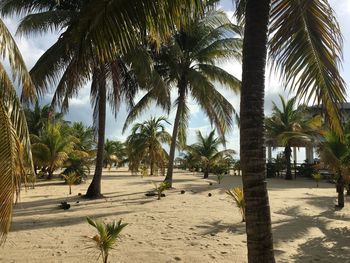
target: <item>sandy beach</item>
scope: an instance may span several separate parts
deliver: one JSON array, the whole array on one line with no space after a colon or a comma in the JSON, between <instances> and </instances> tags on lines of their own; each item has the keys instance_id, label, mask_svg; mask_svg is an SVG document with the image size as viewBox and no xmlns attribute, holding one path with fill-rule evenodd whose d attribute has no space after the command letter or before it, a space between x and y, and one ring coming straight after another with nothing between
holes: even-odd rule
<instances>
[{"instance_id":1,"label":"sandy beach","mask_svg":"<svg viewBox=\"0 0 350 263\"><path fill-rule=\"evenodd\" d=\"M161 181L162 177L145 177L133 176L124 168L109 171L105 170L102 183L102 189L105 199L93 200L86 200L80 197L78 193L84 194L89 184L86 183L72 187L73 194L68 196L68 186L59 181L47 181L38 183L35 189L22 190L20 202L15 207L12 229L4 246L0 248L0 262L96 262L98 255L97 251L87 248L92 245L87 240L86 236L94 236L95 230L86 223L86 216L107 221L120 219L129 224L123 231L118 245L110 257L110 262L236 262L246 262L246 243L244 223L241 223L241 215L231 199L224 193L226 189L241 185L241 177L225 176L221 184L217 183L214 174L207 180L202 179L202 175L177 170L174 175L174 189L165 192L166 197L160 200L155 197L148 197L144 194L153 188L152 181ZM346 197L345 208L340 211L335 210L336 193L334 185L322 181L318 189L314 181L303 179L295 181L286 181L282 179L268 179L268 185L272 216L276 258L278 262L350 262L350 198ZM58 208L59 203L66 200L71 204L71 208L66 211ZM180 194L181 190L185 190L185 194Z\"/></svg>"}]
</instances>

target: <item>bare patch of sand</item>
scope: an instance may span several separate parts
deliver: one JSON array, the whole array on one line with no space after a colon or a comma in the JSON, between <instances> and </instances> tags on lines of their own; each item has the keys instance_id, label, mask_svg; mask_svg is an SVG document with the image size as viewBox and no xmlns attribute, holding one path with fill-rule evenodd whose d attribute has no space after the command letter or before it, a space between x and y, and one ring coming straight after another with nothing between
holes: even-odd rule
<instances>
[{"instance_id":1,"label":"bare patch of sand","mask_svg":"<svg viewBox=\"0 0 350 263\"><path fill-rule=\"evenodd\" d=\"M202 175L177 171L174 175L174 189L165 192L166 197L159 201L154 197L146 197L145 193L153 188L152 181L161 181L163 177L150 177L142 178L133 176L124 168L118 170L104 171L102 188L106 199L94 200L86 200L79 197L78 193L85 193L88 183L72 187L73 194L68 196L68 186L55 182L47 182L39 183L36 188L21 192L21 203L16 205L12 230L5 245L0 248L0 262L96 262L97 256L96 251L87 249L89 245L84 236L91 236L95 234L94 229L86 223L86 216L108 221L122 219L129 224L122 233L122 237L116 249L112 251L110 262L210 262L246 262L246 245L245 228L238 210L226 195L225 190L232 187L241 185L241 177L226 176L221 184L217 184L214 175L207 180L202 179ZM315 182L306 180L288 181L281 179L269 179L268 184L272 215L276 257L278 262L350 262L350 197L346 201L346 207L340 211L333 209L336 196L334 185L322 182L318 189ZM66 211L58 209L59 202L66 200L71 204L72 208ZM185 194L180 194L181 190L186 190Z\"/></svg>"}]
</instances>

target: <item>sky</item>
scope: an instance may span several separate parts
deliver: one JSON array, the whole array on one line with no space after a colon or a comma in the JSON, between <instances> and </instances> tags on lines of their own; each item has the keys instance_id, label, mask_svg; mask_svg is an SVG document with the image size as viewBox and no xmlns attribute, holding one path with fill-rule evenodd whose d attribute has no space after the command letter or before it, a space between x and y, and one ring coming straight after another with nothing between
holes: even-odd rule
<instances>
[{"instance_id":1,"label":"sky","mask_svg":"<svg viewBox=\"0 0 350 263\"><path fill-rule=\"evenodd\" d=\"M343 65L341 73L348 86L350 82L350 26L350 0L330 0L331 5L334 9L344 37L344 50ZM36 35L29 38L15 36L16 41L27 65L29 69L33 66L40 56L57 40L58 34L51 33L40 36ZM88 85L80 91L77 97L71 100L70 105L70 109L65 118L70 121L81 121L88 125L92 125L92 111L89 96L89 87ZM199 106L192 100L188 100L191 114L188 131L188 144L195 143L196 131L199 130L204 134L209 133L212 129L209 120L202 112ZM286 97L293 96L283 89L282 84L276 76L268 73L266 77L265 104L265 115L271 114L272 101L279 102L278 94L282 94ZM106 134L107 138L112 139L124 140L128 135L128 130L122 135L122 129L127 113L125 106L122 105L116 120L109 109L107 111ZM227 147L235 150L239 153L239 130L236 125L232 131L227 136ZM231 61L220 66L241 80L241 64ZM154 106L151 106L147 112L139 117L138 121L142 121L152 116L158 117L167 114ZM235 94L220 87L220 89L238 112L239 109L239 95ZM226 11L229 17L233 16L232 0L222 0L219 7ZM5 23L13 34L15 34L19 18L4 18ZM45 104L51 102L52 92L41 98L41 104ZM304 150L301 150L298 154L298 162L301 162L305 159ZM175 108L170 113L168 117L169 122L173 122L175 115ZM172 127L169 124L168 129L171 134ZM282 149L279 149L273 153L275 154Z\"/></svg>"}]
</instances>

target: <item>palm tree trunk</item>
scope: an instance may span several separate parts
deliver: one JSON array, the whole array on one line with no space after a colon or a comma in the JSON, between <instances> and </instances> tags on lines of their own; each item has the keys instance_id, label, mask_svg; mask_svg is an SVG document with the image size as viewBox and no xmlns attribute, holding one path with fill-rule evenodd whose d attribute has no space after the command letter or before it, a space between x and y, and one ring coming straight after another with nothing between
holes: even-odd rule
<instances>
[{"instance_id":1,"label":"palm tree trunk","mask_svg":"<svg viewBox=\"0 0 350 263\"><path fill-rule=\"evenodd\" d=\"M338 195L338 203L337 207L339 208L343 208L344 206L344 181L342 176L340 172L338 175L337 184L336 182L336 187Z\"/></svg>"},{"instance_id":2,"label":"palm tree trunk","mask_svg":"<svg viewBox=\"0 0 350 263\"><path fill-rule=\"evenodd\" d=\"M185 105L185 96L186 82L184 81L179 84L179 97L178 101L177 110L174 122L173 127L172 139L169 154L169 160L168 164L166 178L165 176L164 182L168 183L169 187L172 187L173 176L173 172L175 153L177 138L180 119L184 105Z\"/></svg>"},{"instance_id":3,"label":"palm tree trunk","mask_svg":"<svg viewBox=\"0 0 350 263\"><path fill-rule=\"evenodd\" d=\"M207 179L209 176L209 170L207 167L204 171L204 177L202 178Z\"/></svg>"},{"instance_id":4,"label":"palm tree trunk","mask_svg":"<svg viewBox=\"0 0 350 263\"><path fill-rule=\"evenodd\" d=\"M154 172L154 163L152 159L150 162L150 175L153 176Z\"/></svg>"},{"instance_id":5,"label":"palm tree trunk","mask_svg":"<svg viewBox=\"0 0 350 263\"><path fill-rule=\"evenodd\" d=\"M48 176L48 180L51 180L53 177L53 172L50 168L48 169L47 170Z\"/></svg>"},{"instance_id":6,"label":"palm tree trunk","mask_svg":"<svg viewBox=\"0 0 350 263\"><path fill-rule=\"evenodd\" d=\"M284 152L286 160L286 175L285 179L288 180L292 180L293 178L292 179L291 166L291 153L292 151L290 146L288 144L285 148Z\"/></svg>"},{"instance_id":7,"label":"palm tree trunk","mask_svg":"<svg viewBox=\"0 0 350 263\"><path fill-rule=\"evenodd\" d=\"M99 86L98 111L98 138L97 151L95 171L93 179L87 191L85 196L88 198L100 198L104 196L101 193L101 187L102 171L104 163L104 143L105 139L106 105L106 84L105 79L99 81L100 85ZM103 79L103 75L101 73L102 77Z\"/></svg>"},{"instance_id":8,"label":"palm tree trunk","mask_svg":"<svg viewBox=\"0 0 350 263\"><path fill-rule=\"evenodd\" d=\"M274 256L270 209L267 189L266 184L266 156L264 144L264 92L265 72L267 49L267 39L270 4L270 0L247 0L246 6L244 39L243 44L243 66L241 96L240 114L240 151L242 174L246 213L246 230L247 236L248 258L248 263L268 263L275 262Z\"/></svg>"}]
</instances>

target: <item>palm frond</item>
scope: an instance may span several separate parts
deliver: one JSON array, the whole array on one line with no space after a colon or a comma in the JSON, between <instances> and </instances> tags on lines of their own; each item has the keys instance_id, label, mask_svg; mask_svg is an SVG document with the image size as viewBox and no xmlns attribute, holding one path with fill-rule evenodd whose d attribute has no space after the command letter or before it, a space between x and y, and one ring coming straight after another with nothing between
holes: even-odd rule
<instances>
[{"instance_id":1,"label":"palm frond","mask_svg":"<svg viewBox=\"0 0 350 263\"><path fill-rule=\"evenodd\" d=\"M44 34L51 31L51 32L58 31L64 28L77 16L77 12L70 11L56 10L52 10L48 11L34 14L30 14L26 16L21 20L16 33L21 36L29 36L35 34Z\"/></svg>"},{"instance_id":2,"label":"palm frond","mask_svg":"<svg viewBox=\"0 0 350 263\"><path fill-rule=\"evenodd\" d=\"M17 79L22 87L22 100L34 101L36 98L35 88L34 87L30 76L28 73L25 63L15 42L12 36L5 25L1 19L0 20L0 56L4 59L8 59L11 69L12 74L13 72L13 78L16 82Z\"/></svg>"},{"instance_id":3,"label":"palm frond","mask_svg":"<svg viewBox=\"0 0 350 263\"><path fill-rule=\"evenodd\" d=\"M274 67L281 70L283 77L293 90L294 89L299 98L303 98L307 101L314 101L319 104L323 104L329 118L328 118L332 128L341 134L342 130L339 111L338 107L340 102L345 102L345 84L339 72L339 66L342 55L342 36L337 22L334 16L334 12L330 6L327 0L315 0L305 1L295 0L291 1L287 0L274 0L272 6L270 32L271 38L269 42L269 50Z\"/></svg>"}]
</instances>

